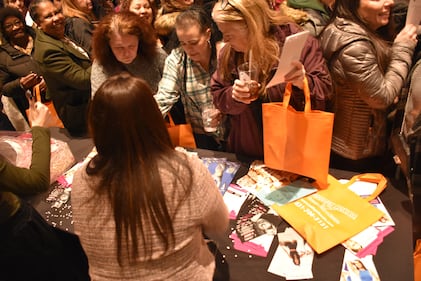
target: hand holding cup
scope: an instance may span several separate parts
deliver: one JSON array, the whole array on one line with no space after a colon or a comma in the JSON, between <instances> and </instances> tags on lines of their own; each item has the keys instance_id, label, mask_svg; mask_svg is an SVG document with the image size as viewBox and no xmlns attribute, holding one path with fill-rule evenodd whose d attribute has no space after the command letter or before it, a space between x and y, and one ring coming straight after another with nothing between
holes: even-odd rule
<instances>
[{"instance_id":1,"label":"hand holding cup","mask_svg":"<svg viewBox=\"0 0 421 281\"><path fill-rule=\"evenodd\" d=\"M220 123L222 115L220 111L216 108L215 108L213 104L209 104L202 107L202 118L204 130L207 132L216 132Z\"/></svg>"},{"instance_id":2,"label":"hand holding cup","mask_svg":"<svg viewBox=\"0 0 421 281\"><path fill-rule=\"evenodd\" d=\"M245 63L238 66L238 71L239 79L236 79L234 82L232 94L233 99L243 103L249 104L253 101L257 99L259 95L260 84L257 82L258 78L258 73L256 69L250 66L248 62Z\"/></svg>"}]
</instances>

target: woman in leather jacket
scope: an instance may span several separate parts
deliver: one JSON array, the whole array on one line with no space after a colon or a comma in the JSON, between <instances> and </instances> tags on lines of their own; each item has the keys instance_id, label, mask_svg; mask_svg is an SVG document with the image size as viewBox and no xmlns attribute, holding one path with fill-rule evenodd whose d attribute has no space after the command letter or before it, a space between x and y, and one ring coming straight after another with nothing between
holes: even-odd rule
<instances>
[{"instance_id":1,"label":"woman in leather jacket","mask_svg":"<svg viewBox=\"0 0 421 281\"><path fill-rule=\"evenodd\" d=\"M412 62L412 57L417 40L416 27L412 25L405 26L391 42L387 41L386 31L390 30L392 10L394 0L369 1L365 0L337 0L334 7L332 20L321 34L321 43L325 58L329 63L329 67L334 85L334 107L335 117L332 142L332 150L331 167L360 171L376 171L380 172L385 165L387 138L387 115L389 107L397 101Z\"/></svg>"}]
</instances>

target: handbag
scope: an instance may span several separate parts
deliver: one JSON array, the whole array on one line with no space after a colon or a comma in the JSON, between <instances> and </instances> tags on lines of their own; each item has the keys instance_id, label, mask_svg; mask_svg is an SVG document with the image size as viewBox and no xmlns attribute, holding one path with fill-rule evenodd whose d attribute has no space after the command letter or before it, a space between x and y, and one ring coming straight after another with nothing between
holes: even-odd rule
<instances>
[{"instance_id":1,"label":"handbag","mask_svg":"<svg viewBox=\"0 0 421 281\"><path fill-rule=\"evenodd\" d=\"M17 132L18 131L29 131L30 127L27 121L20 111L12 97L8 97L3 95L1 97L1 102L3 105L3 110L6 115ZM28 111L27 114L28 116Z\"/></svg>"},{"instance_id":2,"label":"handbag","mask_svg":"<svg viewBox=\"0 0 421 281\"><path fill-rule=\"evenodd\" d=\"M169 123L166 124L169 135L174 146L179 146L189 148L196 148L196 145L194 137L192 128L190 124L175 124L171 116L171 114L168 114L169 119Z\"/></svg>"},{"instance_id":3,"label":"handbag","mask_svg":"<svg viewBox=\"0 0 421 281\"><path fill-rule=\"evenodd\" d=\"M264 164L270 168L286 171L309 177L315 180L320 188L325 188L327 183L332 135L334 114L318 110L311 110L310 93L307 78L304 78L305 109L302 113L289 106L289 102L292 91L292 83L287 83L282 103L280 102L262 103L263 134L264 144Z\"/></svg>"},{"instance_id":4,"label":"handbag","mask_svg":"<svg viewBox=\"0 0 421 281\"><path fill-rule=\"evenodd\" d=\"M51 117L50 118L48 125L48 127L55 127L64 128L64 126L57 113L55 109L54 105L52 101L46 101L42 103L47 106L50 112ZM33 97L34 101L37 101L42 102L41 93L40 89L39 84L38 84L33 87ZM29 116L30 112L29 108L27 111L27 115Z\"/></svg>"},{"instance_id":5,"label":"handbag","mask_svg":"<svg viewBox=\"0 0 421 281\"><path fill-rule=\"evenodd\" d=\"M382 174L363 174L354 176L348 183L342 184L330 174L328 178L329 187L305 197L284 205L273 204L271 207L298 232L317 253L321 253L341 243L362 231L380 219L384 214L383 212L369 203L370 200L378 195L386 187L387 181ZM368 181L377 184L375 191L369 196L365 198L359 196L348 188L357 181Z\"/></svg>"}]
</instances>

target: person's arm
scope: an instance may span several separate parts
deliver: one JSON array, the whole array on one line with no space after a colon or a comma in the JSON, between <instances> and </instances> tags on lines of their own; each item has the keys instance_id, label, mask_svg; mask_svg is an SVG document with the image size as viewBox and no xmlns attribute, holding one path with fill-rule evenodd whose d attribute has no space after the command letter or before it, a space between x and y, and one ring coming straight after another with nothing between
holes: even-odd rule
<instances>
[{"instance_id":1,"label":"person's arm","mask_svg":"<svg viewBox=\"0 0 421 281\"><path fill-rule=\"evenodd\" d=\"M214 180L208 170L200 159L194 159L194 167L192 167L195 171L195 182L193 182L195 195L195 200L199 200L200 210L196 211L201 214L201 218L202 228L207 237L211 237L212 238L222 234L228 229L229 217L228 210L224 202L221 194Z\"/></svg>"},{"instance_id":2,"label":"person's arm","mask_svg":"<svg viewBox=\"0 0 421 281\"><path fill-rule=\"evenodd\" d=\"M29 71L30 69L34 70L35 66L30 57L26 55L21 55L17 58L13 60L10 57L4 50L0 50L0 89L2 94L9 97L14 97L21 96L25 94L26 90L30 89L41 81L42 78L35 73ZM27 75L18 76L14 73L19 67L23 68L24 66L27 70Z\"/></svg>"},{"instance_id":3,"label":"person's arm","mask_svg":"<svg viewBox=\"0 0 421 281\"><path fill-rule=\"evenodd\" d=\"M83 60L80 58L75 58L74 55L69 53L64 50L55 48L57 47L47 48L50 46L44 46L45 50L42 56L42 63L44 71L44 76L47 77L48 76L53 77L59 81L63 84L71 87L75 89L84 90L89 90L91 86L90 82L91 70L91 66L84 68L79 64L74 61L77 60Z\"/></svg>"},{"instance_id":4,"label":"person's arm","mask_svg":"<svg viewBox=\"0 0 421 281\"><path fill-rule=\"evenodd\" d=\"M106 75L102 66L96 61L94 61L92 65L91 76L90 75L91 87L91 97L93 98L96 92L104 81L107 79L107 75Z\"/></svg>"},{"instance_id":5,"label":"person's arm","mask_svg":"<svg viewBox=\"0 0 421 281\"><path fill-rule=\"evenodd\" d=\"M326 61L323 56L323 53L318 40L314 36L309 36L307 40L306 44L301 55L301 60L304 66L306 72L306 76L308 81L311 95L312 109L325 110L326 106L326 102L331 98L333 89L332 88L332 83L328 68Z\"/></svg>"},{"instance_id":6,"label":"person's arm","mask_svg":"<svg viewBox=\"0 0 421 281\"><path fill-rule=\"evenodd\" d=\"M376 58L374 47L369 41L359 41L351 45L344 49L341 55L338 59L344 68L344 78L355 83L349 83L354 86L354 91L359 94L361 98L371 107L377 109L384 109L391 105L400 93L412 62L412 57L415 45L415 42L395 40L392 49L391 59L385 73L382 72Z\"/></svg>"},{"instance_id":7,"label":"person's arm","mask_svg":"<svg viewBox=\"0 0 421 281\"><path fill-rule=\"evenodd\" d=\"M32 127L32 134L33 141L32 148L32 156L31 165L29 169L17 167L14 165L4 160L0 160L0 191L8 191L21 196L34 194L48 190L50 182L50 133L48 128L38 127Z\"/></svg>"},{"instance_id":8,"label":"person's arm","mask_svg":"<svg viewBox=\"0 0 421 281\"><path fill-rule=\"evenodd\" d=\"M25 90L20 86L20 77L17 78L13 80L9 80L12 79L12 78L7 70L4 66L0 66L0 88L1 94L5 96L12 97L16 94L24 94Z\"/></svg>"},{"instance_id":9,"label":"person's arm","mask_svg":"<svg viewBox=\"0 0 421 281\"><path fill-rule=\"evenodd\" d=\"M183 79L182 75L184 75L183 71L183 67L180 67L180 56L178 55L176 50L173 50L170 55L166 58L165 63L163 70L163 74L158 86L158 90L154 97L162 114L165 115L170 111L173 105L177 102L180 97L180 93L182 90L182 84Z\"/></svg>"},{"instance_id":10,"label":"person's arm","mask_svg":"<svg viewBox=\"0 0 421 281\"><path fill-rule=\"evenodd\" d=\"M222 79L218 70L220 67L219 65L221 62L219 57L218 61L218 65L217 69L213 74L211 78L211 93L213 97L213 101L215 105L221 112L225 114L236 115L240 114L247 109L249 105L238 101L234 100L232 96L233 88L233 82ZM220 56L231 46L227 45L222 48L220 52Z\"/></svg>"},{"instance_id":11,"label":"person's arm","mask_svg":"<svg viewBox=\"0 0 421 281\"><path fill-rule=\"evenodd\" d=\"M50 183L50 132L48 128L40 127L47 125L50 120L50 113L47 107L38 101L37 103L30 103L30 112L29 117L33 126L32 129L32 154L31 165L29 169L17 167L4 159L0 158L0 191L8 191L18 195L30 195L48 190Z\"/></svg>"},{"instance_id":12,"label":"person's arm","mask_svg":"<svg viewBox=\"0 0 421 281\"><path fill-rule=\"evenodd\" d=\"M297 70L296 73L300 73L302 75L296 75L297 79L292 82L293 86L290 104L297 110L303 110L304 100L304 93L302 89L303 85L303 72L307 78L310 91L312 109L325 110L327 101L332 97L332 84L330 74L318 40L314 36L309 35L303 49L299 62L295 62ZM285 89L285 83L281 83L270 88L267 91L270 100L275 101L282 101L283 96ZM303 66L304 71L300 70ZM288 73L285 78L287 79Z\"/></svg>"}]
</instances>

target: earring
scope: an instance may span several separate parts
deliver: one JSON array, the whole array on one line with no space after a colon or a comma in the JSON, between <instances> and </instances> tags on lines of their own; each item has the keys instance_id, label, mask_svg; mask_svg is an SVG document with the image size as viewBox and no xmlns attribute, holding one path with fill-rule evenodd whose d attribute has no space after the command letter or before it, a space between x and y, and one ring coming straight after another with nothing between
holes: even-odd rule
<instances>
[{"instance_id":1,"label":"earring","mask_svg":"<svg viewBox=\"0 0 421 281\"><path fill-rule=\"evenodd\" d=\"M211 43L209 38L207 41L207 42L209 46L209 48L212 48Z\"/></svg>"}]
</instances>

